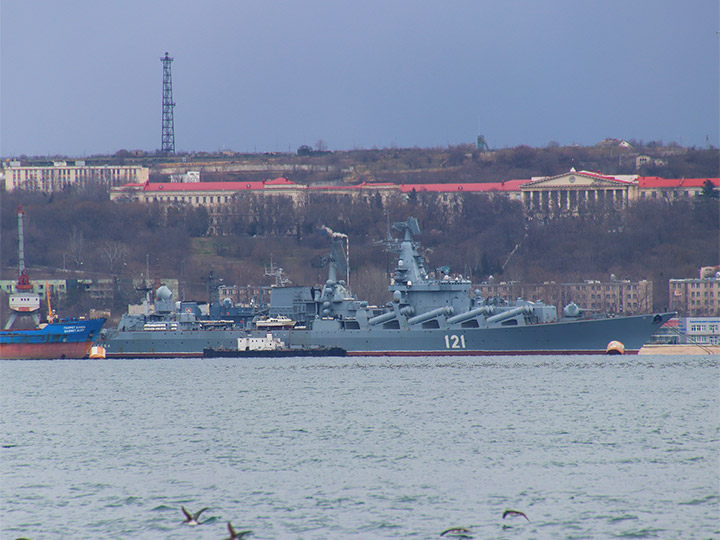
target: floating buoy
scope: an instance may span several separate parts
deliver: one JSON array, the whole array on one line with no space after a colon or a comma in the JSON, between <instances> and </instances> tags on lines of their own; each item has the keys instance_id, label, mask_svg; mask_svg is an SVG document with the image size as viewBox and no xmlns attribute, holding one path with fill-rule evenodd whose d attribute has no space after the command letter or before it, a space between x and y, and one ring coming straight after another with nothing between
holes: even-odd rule
<instances>
[{"instance_id":1,"label":"floating buoy","mask_svg":"<svg viewBox=\"0 0 720 540\"><path fill-rule=\"evenodd\" d=\"M90 350L89 357L91 359L105 359L106 357L106 352L104 347L100 346L92 346Z\"/></svg>"},{"instance_id":2,"label":"floating buoy","mask_svg":"<svg viewBox=\"0 0 720 540\"><path fill-rule=\"evenodd\" d=\"M623 343L616 341L612 341L608 343L606 350L606 354L611 355L623 355L625 349Z\"/></svg>"}]
</instances>

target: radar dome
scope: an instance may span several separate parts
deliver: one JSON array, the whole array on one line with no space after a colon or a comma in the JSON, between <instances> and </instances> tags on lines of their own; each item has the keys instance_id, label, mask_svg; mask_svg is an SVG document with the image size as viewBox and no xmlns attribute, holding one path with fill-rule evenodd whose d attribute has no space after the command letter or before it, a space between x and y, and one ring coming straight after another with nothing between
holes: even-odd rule
<instances>
[{"instance_id":1,"label":"radar dome","mask_svg":"<svg viewBox=\"0 0 720 540\"><path fill-rule=\"evenodd\" d=\"M172 298L173 294L171 290L167 286L163 285L157 289L156 294L157 300L168 301Z\"/></svg>"},{"instance_id":2,"label":"radar dome","mask_svg":"<svg viewBox=\"0 0 720 540\"><path fill-rule=\"evenodd\" d=\"M571 303L565 306L563 310L564 315L567 317L578 317L580 314L580 308L575 303L571 302Z\"/></svg>"}]
</instances>

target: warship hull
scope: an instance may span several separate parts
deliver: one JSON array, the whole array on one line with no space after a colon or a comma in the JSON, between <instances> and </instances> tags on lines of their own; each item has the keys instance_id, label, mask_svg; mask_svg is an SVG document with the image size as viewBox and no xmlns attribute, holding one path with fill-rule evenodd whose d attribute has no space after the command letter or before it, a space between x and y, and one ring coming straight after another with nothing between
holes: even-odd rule
<instances>
[{"instance_id":1,"label":"warship hull","mask_svg":"<svg viewBox=\"0 0 720 540\"><path fill-rule=\"evenodd\" d=\"M376 356L461 356L494 355L561 354L605 354L609 343L617 340L625 346L625 354L636 354L651 335L675 313L663 313L650 315L565 321L519 327L480 328L414 329L383 329L349 330L327 328L326 330L295 330L284 333L273 332L293 347L314 346L341 347L347 350L349 355Z\"/></svg>"},{"instance_id":2,"label":"warship hull","mask_svg":"<svg viewBox=\"0 0 720 540\"><path fill-rule=\"evenodd\" d=\"M345 329L339 320L316 321L312 329L273 330L273 335L283 340L291 348L342 348L351 356L454 356L548 354L605 354L609 341L620 341L625 347L625 354L636 354L651 335L675 313L660 313L647 315L564 321L517 327L475 328L388 329L380 328L358 329ZM96 343L104 347L108 358L202 357L205 349L232 349L237 347L237 339L249 335L247 330L180 330L176 331L134 331L110 333L105 339ZM266 331L258 331L256 335L265 335Z\"/></svg>"},{"instance_id":3,"label":"warship hull","mask_svg":"<svg viewBox=\"0 0 720 540\"><path fill-rule=\"evenodd\" d=\"M229 349L237 346L237 339L245 335L246 331L236 330L191 330L153 331L136 330L132 331L110 331L95 343L105 348L107 358L142 358L185 357L203 357L203 349Z\"/></svg>"}]
</instances>

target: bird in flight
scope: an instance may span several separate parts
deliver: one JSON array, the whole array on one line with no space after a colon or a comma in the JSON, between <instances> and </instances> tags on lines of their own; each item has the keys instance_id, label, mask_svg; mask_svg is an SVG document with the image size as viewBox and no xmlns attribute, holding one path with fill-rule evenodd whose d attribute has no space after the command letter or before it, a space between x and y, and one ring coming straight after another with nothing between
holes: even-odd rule
<instances>
[{"instance_id":1,"label":"bird in flight","mask_svg":"<svg viewBox=\"0 0 720 540\"><path fill-rule=\"evenodd\" d=\"M186 518L184 522L186 524L192 526L198 525L205 522L200 522L199 519L200 515L209 508L203 508L194 514L192 514L182 505L182 511Z\"/></svg>"},{"instance_id":2,"label":"bird in flight","mask_svg":"<svg viewBox=\"0 0 720 540\"><path fill-rule=\"evenodd\" d=\"M231 523L232 522L228 522L227 527L230 534L230 537L225 540L241 540L253 533L251 530L237 531L236 532Z\"/></svg>"},{"instance_id":3,"label":"bird in flight","mask_svg":"<svg viewBox=\"0 0 720 540\"><path fill-rule=\"evenodd\" d=\"M530 521L526 514L520 511L510 509L506 510L505 510L502 517L504 519L509 516L516 516L525 518L528 522Z\"/></svg>"},{"instance_id":4,"label":"bird in flight","mask_svg":"<svg viewBox=\"0 0 720 540\"><path fill-rule=\"evenodd\" d=\"M439 536L446 536L450 538L467 539L473 538L471 530L467 528L463 527L455 527L444 530Z\"/></svg>"}]
</instances>

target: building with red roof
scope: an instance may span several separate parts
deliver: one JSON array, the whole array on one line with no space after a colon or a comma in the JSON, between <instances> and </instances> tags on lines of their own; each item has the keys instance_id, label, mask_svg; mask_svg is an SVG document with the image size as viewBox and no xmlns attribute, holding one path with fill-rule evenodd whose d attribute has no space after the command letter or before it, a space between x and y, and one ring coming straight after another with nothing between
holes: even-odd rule
<instances>
[{"instance_id":1,"label":"building with red roof","mask_svg":"<svg viewBox=\"0 0 720 540\"><path fill-rule=\"evenodd\" d=\"M614 176L593 172L572 170L568 172L554 176L491 182L408 184L376 183L363 183L351 185L307 185L295 183L284 177L261 181L209 182L134 183L111 188L111 200L132 200L142 202L157 202L163 204L205 206L211 215L219 213L220 207L246 195L281 196L291 198L295 204L304 204L310 196L326 194L368 199L379 196L385 203L389 197L435 194L448 204L461 200L468 193L480 193L492 196L503 196L523 202L528 214L566 213L573 214L584 208L591 209L601 205L613 205L619 208L625 207L634 200L651 198L674 199L699 196L706 182L710 182L716 189L720 189L720 178L680 179L666 179L654 177Z\"/></svg>"},{"instance_id":2,"label":"building with red roof","mask_svg":"<svg viewBox=\"0 0 720 540\"><path fill-rule=\"evenodd\" d=\"M712 184L714 190L720 190L720 178L692 178L668 179L657 177L640 177L637 179L640 198L667 199L674 199L700 196L707 181Z\"/></svg>"}]
</instances>

